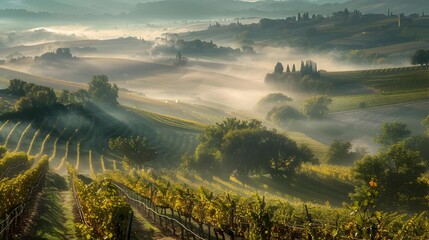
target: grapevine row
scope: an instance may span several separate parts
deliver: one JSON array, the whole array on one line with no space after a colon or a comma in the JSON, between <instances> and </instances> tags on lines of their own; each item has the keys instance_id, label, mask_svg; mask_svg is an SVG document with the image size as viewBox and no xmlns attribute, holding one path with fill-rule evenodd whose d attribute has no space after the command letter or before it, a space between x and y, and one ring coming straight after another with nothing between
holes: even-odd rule
<instances>
[{"instance_id":1,"label":"grapevine row","mask_svg":"<svg viewBox=\"0 0 429 240\"><path fill-rule=\"evenodd\" d=\"M76 170L70 165L67 166L69 174L73 192L81 219L81 223L77 224L81 236L92 239L125 239L129 237L128 227L131 223L132 215L131 207L127 203L123 197L119 196L116 188L109 180L95 180L87 185L80 179Z\"/></svg>"},{"instance_id":2,"label":"grapevine row","mask_svg":"<svg viewBox=\"0 0 429 240\"><path fill-rule=\"evenodd\" d=\"M19 173L28 169L32 166L33 162L33 158L29 158L27 154L21 153L12 153L6 152L4 157L0 160L0 179L5 178L3 177L13 176Z\"/></svg>"},{"instance_id":3,"label":"grapevine row","mask_svg":"<svg viewBox=\"0 0 429 240\"><path fill-rule=\"evenodd\" d=\"M45 156L39 161L35 167L26 171L11 179L6 178L0 181L0 199L3 199L0 202L0 238L7 237L17 229L19 229L20 223L23 219L22 214L28 210L28 206L30 205L34 195L40 188L42 186L42 182L48 169L49 163L47 156Z\"/></svg>"},{"instance_id":4,"label":"grapevine row","mask_svg":"<svg viewBox=\"0 0 429 240\"><path fill-rule=\"evenodd\" d=\"M179 216L179 220L186 226L192 230L198 229L202 238L212 235L220 235L223 240L225 236L234 237L241 237L247 239L309 239L313 237L331 239L357 239L356 236L361 236L365 234L360 231L368 231L359 227L359 222L351 216L350 211L343 209L325 209L323 213L316 209L309 209L303 206L301 210L287 202L273 201L268 201L258 196L252 197L242 197L224 193L216 194L205 188L193 189L181 184L174 184L142 170L138 172L134 171L127 175L118 171L108 174L114 181L138 194L143 201L153 204L153 208L159 211L158 213L166 215L168 209L170 213L169 217ZM412 222L417 230L424 226L429 226L429 220L425 213L410 218L403 215L383 214L383 229L371 228L367 229L375 232L374 236L391 238L405 233L403 229ZM418 239L424 236L429 236L429 229L425 231L410 230L405 234L410 239Z\"/></svg>"}]
</instances>

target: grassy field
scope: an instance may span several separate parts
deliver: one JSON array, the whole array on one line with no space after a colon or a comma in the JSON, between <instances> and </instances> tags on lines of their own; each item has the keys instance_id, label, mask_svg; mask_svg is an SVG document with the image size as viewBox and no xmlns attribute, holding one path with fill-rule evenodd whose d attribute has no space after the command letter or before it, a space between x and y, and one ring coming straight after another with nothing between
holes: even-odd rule
<instances>
[{"instance_id":1,"label":"grassy field","mask_svg":"<svg viewBox=\"0 0 429 240\"><path fill-rule=\"evenodd\" d=\"M188 120L181 118L156 113L143 110L135 108L127 107L125 105L125 108L142 115L145 116L149 117L156 121L169 126L183 129L188 130L198 131L202 131L207 125L194 121Z\"/></svg>"},{"instance_id":2,"label":"grassy field","mask_svg":"<svg viewBox=\"0 0 429 240\"><path fill-rule=\"evenodd\" d=\"M334 112L364 108L375 107L402 103L429 99L429 90L422 90L424 91L406 92L377 93L369 94L354 95L344 96L340 96L332 97L332 103L329 107L332 112Z\"/></svg>"},{"instance_id":3,"label":"grassy field","mask_svg":"<svg viewBox=\"0 0 429 240\"><path fill-rule=\"evenodd\" d=\"M399 92L414 91L421 91L429 88L429 70L425 67L416 66L414 67L390 68L369 70L338 72L321 72L321 80L330 81L334 86L334 93L341 94L341 91L336 92L335 87L345 91L348 89L344 89L351 84L362 84L362 87L378 92L394 92L401 91Z\"/></svg>"}]
</instances>

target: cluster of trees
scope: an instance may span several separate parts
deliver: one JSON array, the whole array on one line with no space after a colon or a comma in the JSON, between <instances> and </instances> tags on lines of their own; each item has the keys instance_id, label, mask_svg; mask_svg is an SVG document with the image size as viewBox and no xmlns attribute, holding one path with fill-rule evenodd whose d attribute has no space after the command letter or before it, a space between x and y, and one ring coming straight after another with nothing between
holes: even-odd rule
<instances>
[{"instance_id":1,"label":"cluster of trees","mask_svg":"<svg viewBox=\"0 0 429 240\"><path fill-rule=\"evenodd\" d=\"M290 121L304 119L305 117L300 111L293 107L289 105L284 105L279 107L275 106L271 108L271 110L267 113L266 118L268 120L280 125L287 125Z\"/></svg>"},{"instance_id":2,"label":"cluster of trees","mask_svg":"<svg viewBox=\"0 0 429 240\"><path fill-rule=\"evenodd\" d=\"M129 165L135 165L137 166L145 162L149 162L157 158L157 154L156 150L150 147L146 138L138 136L132 136L130 137L121 137L113 138L109 139L108 146L109 144L109 149L120 154L124 157L124 161Z\"/></svg>"},{"instance_id":3,"label":"cluster of trees","mask_svg":"<svg viewBox=\"0 0 429 240\"><path fill-rule=\"evenodd\" d=\"M381 125L380 133L376 136L375 141L377 143L381 144L385 146L389 146L407 138L411 135L411 131L410 131L405 123L399 122L386 122Z\"/></svg>"},{"instance_id":4,"label":"cluster of trees","mask_svg":"<svg viewBox=\"0 0 429 240\"><path fill-rule=\"evenodd\" d=\"M110 84L107 76L103 75L98 75L93 77L92 81L89 82L89 90L80 89L74 92L70 92L69 90L63 90L57 95L52 88L27 82L17 79L10 80L10 83L7 89L8 93L20 97L15 103L13 108L17 112L22 112L35 111L51 107L57 104L70 105L82 105L90 100L98 104L109 106L116 106L118 103L118 94L119 88L114 84Z\"/></svg>"},{"instance_id":5,"label":"cluster of trees","mask_svg":"<svg viewBox=\"0 0 429 240\"><path fill-rule=\"evenodd\" d=\"M192 167L200 170L223 171L228 174L235 173L242 176L252 174L270 173L274 177L279 177L288 176L294 173L300 166L304 162L318 163L318 160L307 146L299 146L285 135L278 133L274 130L268 130L258 120L244 121L238 120L234 118L229 118L223 122L206 128L204 132L200 137L200 142L193 155L186 154L182 158L185 167Z\"/></svg>"},{"instance_id":6,"label":"cluster of trees","mask_svg":"<svg viewBox=\"0 0 429 240\"><path fill-rule=\"evenodd\" d=\"M320 73L318 71L317 67L317 63L311 60L307 60L304 64L304 61L301 61L300 73L301 77L304 76L309 76L314 78L318 78L320 77Z\"/></svg>"},{"instance_id":7,"label":"cluster of trees","mask_svg":"<svg viewBox=\"0 0 429 240\"><path fill-rule=\"evenodd\" d=\"M411 58L411 64L414 65L421 65L421 66L425 65L427 66L429 62L429 50L425 50L421 49L417 51L416 51L412 57Z\"/></svg>"},{"instance_id":8,"label":"cluster of trees","mask_svg":"<svg viewBox=\"0 0 429 240\"><path fill-rule=\"evenodd\" d=\"M319 95L311 97L305 99L300 109L299 110L289 104L293 99L281 93L271 93L260 100L257 105L257 109L262 111L262 109L271 109L267 112L266 119L268 120L281 125L287 124L291 121L295 120L299 120L307 118L314 119L318 119L322 118L326 115L329 110L329 106L332 102L332 99L325 95Z\"/></svg>"},{"instance_id":9,"label":"cluster of trees","mask_svg":"<svg viewBox=\"0 0 429 240\"><path fill-rule=\"evenodd\" d=\"M186 41L181 39L175 40L171 39L169 40L165 40L164 44L160 44L154 47L152 51L152 55L165 54L171 55L180 52L189 56L202 56L211 57L216 56L229 57L233 57L249 53L254 53L253 48L249 47L243 49L219 46L212 42L202 41L198 39L190 41Z\"/></svg>"},{"instance_id":10,"label":"cluster of trees","mask_svg":"<svg viewBox=\"0 0 429 240\"><path fill-rule=\"evenodd\" d=\"M302 59L300 69L299 71L301 76L306 75L316 75L318 74L317 63L311 60L303 61ZM287 74L293 72L291 73L295 73L296 72L296 68L294 63L291 70L288 63L286 70L281 62L277 62L274 68L274 74L281 74L285 73Z\"/></svg>"},{"instance_id":11,"label":"cluster of trees","mask_svg":"<svg viewBox=\"0 0 429 240\"><path fill-rule=\"evenodd\" d=\"M176 57L174 63L175 66L184 66L188 60L185 56L184 58L182 54L180 51L176 54Z\"/></svg>"},{"instance_id":12,"label":"cluster of trees","mask_svg":"<svg viewBox=\"0 0 429 240\"><path fill-rule=\"evenodd\" d=\"M274 68L274 73L277 74L283 74L285 70L286 73L292 73L290 72L294 73L296 72L296 68L294 63L292 66L292 71L289 65L288 63L286 69L286 71L284 68L282 63L281 62L277 62L277 63Z\"/></svg>"},{"instance_id":13,"label":"cluster of trees","mask_svg":"<svg viewBox=\"0 0 429 240\"><path fill-rule=\"evenodd\" d=\"M285 70L282 62L277 62L272 73L268 73L265 78L265 83L276 87L280 87L290 89L304 91L309 91L324 92L332 88L332 84L326 81L322 81L320 78L320 73L317 68L317 63L308 59L307 61L301 61L301 66L299 71L296 71L295 64L293 64L291 70L288 64Z\"/></svg>"},{"instance_id":14,"label":"cluster of trees","mask_svg":"<svg viewBox=\"0 0 429 240\"><path fill-rule=\"evenodd\" d=\"M58 101L64 105L75 104L84 104L90 100L98 104L108 106L114 106L118 105L118 95L119 89L116 84L112 85L109 81L108 77L104 75L95 75L89 83L89 86L88 90L80 89L74 92L70 92L69 90L62 90L58 97Z\"/></svg>"},{"instance_id":15,"label":"cluster of trees","mask_svg":"<svg viewBox=\"0 0 429 240\"><path fill-rule=\"evenodd\" d=\"M426 209L428 205L429 188L428 184L422 181L422 177L429 169L429 135L426 133L410 137L411 133L405 124L399 122L383 123L380 133L374 141L383 144L384 147L382 151L374 155L368 155L355 163L354 169L355 191L351 196L353 200L361 201L367 197L368 187L368 182L372 182L377 183L377 199L378 204L381 209L396 211L417 211ZM429 127L429 117L422 121L423 125Z\"/></svg>"},{"instance_id":16,"label":"cluster of trees","mask_svg":"<svg viewBox=\"0 0 429 240\"><path fill-rule=\"evenodd\" d=\"M256 109L257 110L261 112L267 111L265 110L267 109L272 109L273 107L277 107L281 106L286 105L290 102L294 100L293 99L286 95L282 93L271 93L262 98L257 102Z\"/></svg>"},{"instance_id":17,"label":"cluster of trees","mask_svg":"<svg viewBox=\"0 0 429 240\"><path fill-rule=\"evenodd\" d=\"M72 55L70 49L71 48L57 48L55 52L51 52L45 53L39 57L35 57L34 61L35 60L37 62L45 61L46 62L53 62L61 60L70 60L75 59Z\"/></svg>"},{"instance_id":18,"label":"cluster of trees","mask_svg":"<svg viewBox=\"0 0 429 240\"><path fill-rule=\"evenodd\" d=\"M49 107L57 103L57 98L55 93L53 89L51 88L26 82L18 79L11 80L8 88L8 92L13 95L20 97L16 102L14 106L15 111L22 112L33 109L37 110L38 109Z\"/></svg>"}]
</instances>

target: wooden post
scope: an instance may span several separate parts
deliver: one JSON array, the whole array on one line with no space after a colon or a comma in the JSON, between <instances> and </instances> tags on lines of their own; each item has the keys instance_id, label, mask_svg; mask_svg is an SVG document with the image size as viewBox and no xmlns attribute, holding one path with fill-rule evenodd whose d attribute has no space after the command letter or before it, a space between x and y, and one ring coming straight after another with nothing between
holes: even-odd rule
<instances>
[{"instance_id":1,"label":"wooden post","mask_svg":"<svg viewBox=\"0 0 429 240\"><path fill-rule=\"evenodd\" d=\"M174 237L176 234L176 232L174 224L174 220L172 218L171 220L171 224Z\"/></svg>"},{"instance_id":2,"label":"wooden post","mask_svg":"<svg viewBox=\"0 0 429 240\"><path fill-rule=\"evenodd\" d=\"M208 226L208 240L211 240L211 225L209 222L207 226Z\"/></svg>"},{"instance_id":3,"label":"wooden post","mask_svg":"<svg viewBox=\"0 0 429 240\"><path fill-rule=\"evenodd\" d=\"M134 211L130 211L129 216L128 226L127 231L126 239L129 240L130 238L132 226L133 212Z\"/></svg>"}]
</instances>

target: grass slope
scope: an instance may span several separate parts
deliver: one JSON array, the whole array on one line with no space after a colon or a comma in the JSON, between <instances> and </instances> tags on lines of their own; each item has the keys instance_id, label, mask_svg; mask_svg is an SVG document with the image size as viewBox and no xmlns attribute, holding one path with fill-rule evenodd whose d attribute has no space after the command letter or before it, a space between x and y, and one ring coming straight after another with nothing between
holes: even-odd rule
<instances>
[{"instance_id":1,"label":"grass slope","mask_svg":"<svg viewBox=\"0 0 429 240\"><path fill-rule=\"evenodd\" d=\"M35 221L35 232L31 239L42 240L54 240L62 239L67 240L72 239L76 239L76 231L74 223L74 218L72 210L73 200L66 181L62 176L52 172L48 172L46 181L46 185L44 189L39 213Z\"/></svg>"}]
</instances>

